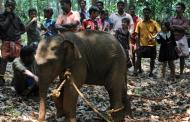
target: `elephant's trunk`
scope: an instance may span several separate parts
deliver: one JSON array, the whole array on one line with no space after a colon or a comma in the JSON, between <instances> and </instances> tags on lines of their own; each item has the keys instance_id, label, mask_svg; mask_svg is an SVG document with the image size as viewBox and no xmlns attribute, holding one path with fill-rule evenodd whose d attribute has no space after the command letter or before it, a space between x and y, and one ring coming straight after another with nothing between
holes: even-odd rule
<instances>
[{"instance_id":1,"label":"elephant's trunk","mask_svg":"<svg viewBox=\"0 0 190 122\"><path fill-rule=\"evenodd\" d=\"M45 99L41 97L40 96L40 100L39 113L39 120L38 118L39 122L44 122L45 120L45 116L46 110L45 105L46 107L45 103Z\"/></svg>"},{"instance_id":2,"label":"elephant's trunk","mask_svg":"<svg viewBox=\"0 0 190 122\"><path fill-rule=\"evenodd\" d=\"M47 92L49 85L58 75L59 73L60 75L60 70L58 70L58 67L62 66L60 64L56 65L51 65L53 64L49 65L45 64L43 65L38 65L39 75L38 73L39 81L39 91L40 99L39 114L39 121L41 122L45 121L46 107L46 102ZM52 71L54 72L51 72Z\"/></svg>"},{"instance_id":3,"label":"elephant's trunk","mask_svg":"<svg viewBox=\"0 0 190 122\"><path fill-rule=\"evenodd\" d=\"M39 76L39 91L40 99L39 114L39 122L44 122L45 121L46 107L46 99L47 91L49 84L49 80L42 75L43 74L42 72Z\"/></svg>"},{"instance_id":4,"label":"elephant's trunk","mask_svg":"<svg viewBox=\"0 0 190 122\"><path fill-rule=\"evenodd\" d=\"M42 87L42 84L39 84L39 89L40 99L39 114L39 122L44 122L45 121L46 107L46 101L45 98L46 100L47 91L47 87L45 87L49 85L44 86L44 84Z\"/></svg>"}]
</instances>

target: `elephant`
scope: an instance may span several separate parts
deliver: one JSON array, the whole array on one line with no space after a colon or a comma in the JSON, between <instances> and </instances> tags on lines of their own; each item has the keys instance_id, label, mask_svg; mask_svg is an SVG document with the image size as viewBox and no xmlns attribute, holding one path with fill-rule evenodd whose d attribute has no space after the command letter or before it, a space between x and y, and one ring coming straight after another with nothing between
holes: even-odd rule
<instances>
[{"instance_id":1,"label":"elephant","mask_svg":"<svg viewBox=\"0 0 190 122\"><path fill-rule=\"evenodd\" d=\"M110 109L117 109L123 107L125 108L120 111L111 114L114 122L122 122L125 114L131 115L130 101L127 95L127 81L126 77L127 73L126 58L125 51L115 37L108 33L104 32L95 31L89 30L84 31L74 32L65 32L57 35L47 40L41 40L36 51L36 55L35 56L39 73L38 75L39 79L39 92L40 96L39 117L39 122L45 121L46 106L46 102L47 90L50 83L54 81L55 78L59 76L61 77L65 71L65 70L69 68L71 73L71 77L79 89L81 88L83 84L103 85L106 89L110 97ZM60 97L54 99L58 117L65 116L67 122L76 122L76 108L78 95L71 83L67 82L63 85L63 89Z\"/></svg>"}]
</instances>

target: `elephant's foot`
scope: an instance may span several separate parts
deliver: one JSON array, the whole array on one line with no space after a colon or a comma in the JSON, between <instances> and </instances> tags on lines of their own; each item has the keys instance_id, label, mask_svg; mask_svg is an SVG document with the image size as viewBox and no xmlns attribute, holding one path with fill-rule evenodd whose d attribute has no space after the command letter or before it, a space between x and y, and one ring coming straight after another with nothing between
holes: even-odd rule
<instances>
[{"instance_id":1,"label":"elephant's foot","mask_svg":"<svg viewBox=\"0 0 190 122\"><path fill-rule=\"evenodd\" d=\"M56 98L56 97L52 100L54 100L57 111L56 115L58 119L59 118L60 118L64 116L63 109L63 98L61 97Z\"/></svg>"},{"instance_id":2,"label":"elephant's foot","mask_svg":"<svg viewBox=\"0 0 190 122\"><path fill-rule=\"evenodd\" d=\"M125 111L125 115L129 116L127 117L133 118L132 114L132 110L131 109L128 109Z\"/></svg>"},{"instance_id":3,"label":"elephant's foot","mask_svg":"<svg viewBox=\"0 0 190 122\"><path fill-rule=\"evenodd\" d=\"M64 113L59 111L58 110L56 115L58 119L59 118L60 118L64 116Z\"/></svg>"},{"instance_id":4,"label":"elephant's foot","mask_svg":"<svg viewBox=\"0 0 190 122\"><path fill-rule=\"evenodd\" d=\"M76 118L66 118L66 122L77 122Z\"/></svg>"},{"instance_id":5,"label":"elephant's foot","mask_svg":"<svg viewBox=\"0 0 190 122\"><path fill-rule=\"evenodd\" d=\"M45 122L45 120L40 118L38 118L38 122Z\"/></svg>"},{"instance_id":6,"label":"elephant's foot","mask_svg":"<svg viewBox=\"0 0 190 122\"><path fill-rule=\"evenodd\" d=\"M124 111L120 111L118 112L112 113L112 118L114 122L123 122L124 118Z\"/></svg>"},{"instance_id":7,"label":"elephant's foot","mask_svg":"<svg viewBox=\"0 0 190 122\"><path fill-rule=\"evenodd\" d=\"M124 108L125 112L125 116L126 115L132 118L132 112L130 100L127 98L125 102L125 110Z\"/></svg>"}]
</instances>

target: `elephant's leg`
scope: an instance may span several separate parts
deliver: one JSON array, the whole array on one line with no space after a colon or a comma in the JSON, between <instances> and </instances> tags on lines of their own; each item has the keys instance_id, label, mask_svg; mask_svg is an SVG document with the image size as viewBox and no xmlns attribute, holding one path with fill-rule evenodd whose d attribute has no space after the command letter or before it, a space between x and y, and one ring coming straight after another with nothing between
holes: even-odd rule
<instances>
[{"instance_id":1,"label":"elephant's leg","mask_svg":"<svg viewBox=\"0 0 190 122\"><path fill-rule=\"evenodd\" d=\"M63 110L63 88L61 91L61 95L57 98L58 97L53 98L54 102L55 102L55 106L57 111L57 116L58 118L63 116L64 115Z\"/></svg>"},{"instance_id":2,"label":"elephant's leg","mask_svg":"<svg viewBox=\"0 0 190 122\"><path fill-rule=\"evenodd\" d=\"M71 83L72 82L66 82L66 84L64 86L64 91L63 106L64 114L66 118L66 122L77 122L76 117L76 108L78 96L78 94L75 89ZM86 78L86 66L82 64L76 64L76 66L72 69L71 70L72 73L71 76L74 77L73 80L76 84L79 90L81 88L84 83L84 82Z\"/></svg>"},{"instance_id":3,"label":"elephant's leg","mask_svg":"<svg viewBox=\"0 0 190 122\"><path fill-rule=\"evenodd\" d=\"M78 95L73 86L69 83L67 84L65 84L64 89L64 95L63 104L63 108L64 114L66 118L66 122L77 122L76 119L76 108Z\"/></svg>"},{"instance_id":4,"label":"elephant's leg","mask_svg":"<svg viewBox=\"0 0 190 122\"><path fill-rule=\"evenodd\" d=\"M106 80L106 84L105 87L107 90L109 94L110 98L110 102L111 108L109 109L113 109L116 110L121 108L124 107L122 100L123 85L125 78L124 73L123 73L125 69L125 65L124 68L120 67L120 68L116 65L115 65L108 76ZM112 112L112 116L114 120L114 122L122 122L124 118L124 109L121 110L117 112L113 113ZM117 69L118 68L120 69Z\"/></svg>"},{"instance_id":5,"label":"elephant's leg","mask_svg":"<svg viewBox=\"0 0 190 122\"><path fill-rule=\"evenodd\" d=\"M39 73L38 72L39 82L39 90L40 100L39 115L39 121L41 122L45 121L46 105L46 97L49 84L54 81L54 80L58 75L60 72L60 71L56 69L52 69L52 66L43 65L38 67ZM59 66L53 66L56 68ZM53 73L49 71L54 71L54 73Z\"/></svg>"},{"instance_id":6,"label":"elephant's leg","mask_svg":"<svg viewBox=\"0 0 190 122\"><path fill-rule=\"evenodd\" d=\"M60 92L61 92L60 96L58 97L54 97L53 99L55 103L55 105L57 112L57 116L58 118L63 116L64 115L63 110L63 97L64 89L62 88ZM62 72L59 76L60 83L64 80L64 76L63 78L64 74Z\"/></svg>"},{"instance_id":7,"label":"elephant's leg","mask_svg":"<svg viewBox=\"0 0 190 122\"><path fill-rule=\"evenodd\" d=\"M127 94L127 83L125 84L124 85L122 93L122 99L124 106L125 115L130 116L128 117L132 117L132 115L131 104L129 96Z\"/></svg>"},{"instance_id":8,"label":"elephant's leg","mask_svg":"<svg viewBox=\"0 0 190 122\"><path fill-rule=\"evenodd\" d=\"M49 84L52 80L48 77L43 75L44 74L40 74L39 77L39 93L40 99L39 114L39 122L44 122L45 120L46 106L46 99L47 91Z\"/></svg>"},{"instance_id":9,"label":"elephant's leg","mask_svg":"<svg viewBox=\"0 0 190 122\"><path fill-rule=\"evenodd\" d=\"M46 107L46 100L45 102L47 92L47 88L42 89L44 88L39 88L40 103L39 110L39 116L38 121L40 122L44 122L45 121Z\"/></svg>"}]
</instances>

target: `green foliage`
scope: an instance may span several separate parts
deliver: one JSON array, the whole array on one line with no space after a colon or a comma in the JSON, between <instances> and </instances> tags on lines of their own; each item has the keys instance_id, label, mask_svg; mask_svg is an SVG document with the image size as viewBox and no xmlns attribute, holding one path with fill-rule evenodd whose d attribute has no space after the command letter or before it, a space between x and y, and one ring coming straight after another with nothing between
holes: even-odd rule
<instances>
[{"instance_id":1,"label":"green foliage","mask_svg":"<svg viewBox=\"0 0 190 122\"><path fill-rule=\"evenodd\" d=\"M49 7L50 7L54 9L54 16L52 17L56 18L58 14L58 10L57 3L55 0L32 0L32 4L28 1L30 0L17 0L17 2L16 13L21 17L24 22L26 22L26 21L28 18L28 10L31 8L36 8L38 12L38 16L40 22L41 21L43 20L43 9Z\"/></svg>"},{"instance_id":2,"label":"green foliage","mask_svg":"<svg viewBox=\"0 0 190 122\"><path fill-rule=\"evenodd\" d=\"M169 17L174 15L175 11L175 7L176 3L180 1L180 0L128 0L128 1L127 5L134 4L136 7L136 13L140 16L142 17L142 9L146 6L150 7L152 10L152 17L155 19L160 21L164 19L168 19ZM30 7L35 7L38 11L38 16L40 21L43 20L43 9L46 7L52 7L54 10L54 18L58 18L57 17L60 11L59 2L59 0L17 0L17 6L16 11L19 16L21 16L22 20L25 21L26 21L28 16L27 12ZM110 13L117 11L116 3L121 0L100 0L104 2L104 7L107 11L108 9ZM185 15L190 18L190 8L187 6L190 6L190 4L189 0L181 0L181 1L185 3L187 9L186 10ZM78 1L79 0L72 0L72 8L75 10L79 10ZM87 1L87 7L88 9L91 5L91 4L91 0ZM127 0L123 0L126 1L127 1Z\"/></svg>"},{"instance_id":3,"label":"green foliage","mask_svg":"<svg viewBox=\"0 0 190 122\"><path fill-rule=\"evenodd\" d=\"M152 11L152 17L157 20L160 21L164 20L162 19L167 19L174 15L175 13L175 6L177 2L180 2L179 0L128 0L127 7L132 4L136 6L136 12L139 16L143 17L142 15L142 11L145 6L150 7ZM104 0L105 8L111 12L109 13L111 13L117 10L116 3L120 0ZM186 10L185 15L186 16L190 18L190 8L187 6L190 6L190 4L189 0L181 0L182 3L183 1L184 2L186 6Z\"/></svg>"},{"instance_id":4,"label":"green foliage","mask_svg":"<svg viewBox=\"0 0 190 122\"><path fill-rule=\"evenodd\" d=\"M179 3L179 0L138 0L134 3L136 6L137 14L141 16L142 18L142 9L147 6L148 7L150 7L152 11L152 17L157 20L160 21L167 19L168 19L175 14L175 6L178 1ZM189 4L188 0L184 0L181 2L184 2L186 6L185 16L186 16L190 18L190 8L187 6L190 6L190 2Z\"/></svg>"}]
</instances>

